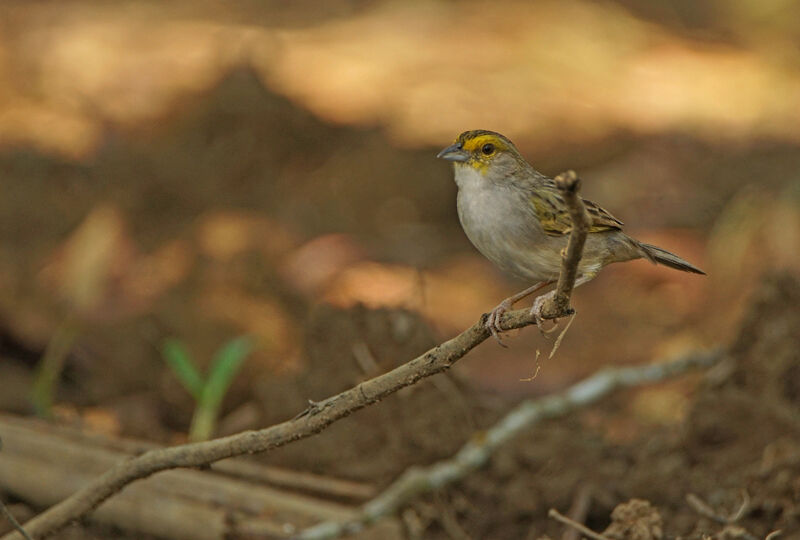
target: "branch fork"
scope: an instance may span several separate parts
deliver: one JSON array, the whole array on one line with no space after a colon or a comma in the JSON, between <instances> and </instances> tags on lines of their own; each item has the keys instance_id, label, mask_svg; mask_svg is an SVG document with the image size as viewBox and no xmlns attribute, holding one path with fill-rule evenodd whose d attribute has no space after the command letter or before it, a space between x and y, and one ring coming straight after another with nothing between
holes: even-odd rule
<instances>
[{"instance_id":1,"label":"branch fork","mask_svg":"<svg viewBox=\"0 0 800 540\"><path fill-rule=\"evenodd\" d=\"M576 312L570 306L570 301L590 224L590 219L582 199L578 194L581 182L574 171L570 170L557 176L554 180L567 206L572 223L567 246L562 253L562 266L555 291L542 296L542 301L534 304L536 308L533 313L543 320L554 319L572 315Z\"/></svg>"}]
</instances>

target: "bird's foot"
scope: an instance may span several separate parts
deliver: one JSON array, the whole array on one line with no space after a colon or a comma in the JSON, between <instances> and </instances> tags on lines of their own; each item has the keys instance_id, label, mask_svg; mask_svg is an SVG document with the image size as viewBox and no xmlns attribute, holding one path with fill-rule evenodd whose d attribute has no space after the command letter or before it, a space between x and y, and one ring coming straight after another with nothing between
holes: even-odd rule
<instances>
[{"instance_id":1,"label":"bird's foot","mask_svg":"<svg viewBox=\"0 0 800 540\"><path fill-rule=\"evenodd\" d=\"M534 300L530 313L534 318L536 324L541 333L546 334L551 332L555 329L547 330L544 327L544 320L542 313L545 302L555 296L556 291L551 291L543 295L539 296Z\"/></svg>"},{"instance_id":2,"label":"bird's foot","mask_svg":"<svg viewBox=\"0 0 800 540\"><path fill-rule=\"evenodd\" d=\"M504 347L508 347L501 341L500 334L503 330L499 324L501 316L507 311L512 308L512 304L511 299L506 299L497 306L489 313L485 323L485 328L487 328L500 345Z\"/></svg>"}]
</instances>

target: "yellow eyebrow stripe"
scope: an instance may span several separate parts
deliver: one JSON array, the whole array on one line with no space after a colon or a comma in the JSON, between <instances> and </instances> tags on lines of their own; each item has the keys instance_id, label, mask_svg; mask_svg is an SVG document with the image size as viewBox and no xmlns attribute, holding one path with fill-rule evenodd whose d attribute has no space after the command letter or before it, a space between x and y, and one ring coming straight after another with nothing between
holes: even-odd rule
<instances>
[{"instance_id":1,"label":"yellow eyebrow stripe","mask_svg":"<svg viewBox=\"0 0 800 540\"><path fill-rule=\"evenodd\" d=\"M494 135L488 134L480 135L464 141L463 146L464 149L471 152L476 151L486 144L489 143L493 144L497 149L503 151L508 149L507 143L500 138Z\"/></svg>"}]
</instances>

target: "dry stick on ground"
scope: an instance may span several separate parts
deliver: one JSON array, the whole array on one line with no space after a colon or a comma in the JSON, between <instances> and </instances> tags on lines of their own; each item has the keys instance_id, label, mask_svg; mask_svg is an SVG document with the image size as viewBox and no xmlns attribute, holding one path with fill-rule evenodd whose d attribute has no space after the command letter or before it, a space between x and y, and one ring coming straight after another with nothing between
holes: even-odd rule
<instances>
[{"instance_id":1,"label":"dry stick on ground","mask_svg":"<svg viewBox=\"0 0 800 540\"><path fill-rule=\"evenodd\" d=\"M561 514L555 509L551 508L548 513L548 516L570 527L574 530L586 536L595 540L609 540L609 538L590 529L581 523Z\"/></svg>"},{"instance_id":2,"label":"dry stick on ground","mask_svg":"<svg viewBox=\"0 0 800 540\"><path fill-rule=\"evenodd\" d=\"M472 438L453 457L424 468L415 467L409 469L379 495L364 505L357 518L346 522L325 522L304 531L296 537L302 540L327 540L358 532L365 526L395 512L414 498L457 481L483 466L501 445L542 420L564 415L576 409L594 402L619 388L643 385L671 378L693 369L711 367L722 357L720 351L697 352L663 363L633 367L604 369L559 393L539 399L523 401L490 429Z\"/></svg>"},{"instance_id":3,"label":"dry stick on ground","mask_svg":"<svg viewBox=\"0 0 800 540\"><path fill-rule=\"evenodd\" d=\"M740 537L746 540L759 540L754 536L743 528L735 525L745 514L750 507L750 496L744 488L742 491L742 502L738 510L732 515L728 517L714 510L711 506L698 496L692 493L686 494L686 501L696 512L726 527L719 534L720 537L725 537L726 532L731 533L731 537Z\"/></svg>"},{"instance_id":4,"label":"dry stick on ground","mask_svg":"<svg viewBox=\"0 0 800 540\"><path fill-rule=\"evenodd\" d=\"M284 471L276 478L274 469L235 459L218 462L212 470L172 469L156 475L145 482L136 482L113 496L93 512L93 520L143 535L150 534L165 538L191 538L195 540L219 540L224 538L245 536L256 531L284 531L285 523L291 523L298 529L310 526L323 520L348 518L356 515L356 507L331 500L356 495L362 503L378 493L371 485L346 483L336 479ZM0 432L7 444L0 456L0 483L4 492L10 493L36 507L47 507L64 499L118 463L139 455L148 444L124 439L111 439L65 427L49 425L40 421L0 414ZM379 529L387 539L396 538L397 522L388 519ZM276 488L275 479L280 480L283 487Z\"/></svg>"},{"instance_id":5,"label":"dry stick on ground","mask_svg":"<svg viewBox=\"0 0 800 540\"><path fill-rule=\"evenodd\" d=\"M744 515L750 507L750 497L746 489L742 489L742 502L738 510L731 516L725 516L715 510L706 502L694 493L687 494L685 498L688 504L698 513L720 524L724 525L733 524L739 521Z\"/></svg>"},{"instance_id":6,"label":"dry stick on ground","mask_svg":"<svg viewBox=\"0 0 800 540\"><path fill-rule=\"evenodd\" d=\"M11 524L13 528L21 534L25 540L32 540L25 530L18 522L2 500L0 500L0 510L1 512Z\"/></svg>"},{"instance_id":7,"label":"dry stick on ground","mask_svg":"<svg viewBox=\"0 0 800 540\"><path fill-rule=\"evenodd\" d=\"M425 378L447 370L472 349L490 336L485 314L479 322L457 336L392 371L365 381L350 389L317 403L311 403L308 409L291 420L256 431L249 431L213 440L150 451L117 465L67 498L26 523L25 528L33 538L41 538L58 530L89 513L100 504L130 483L167 469L203 466L229 457L266 451L318 433L334 422ZM587 230L586 213L581 199L577 196L579 181L572 171L557 176L556 181L575 221L569 238L556 293L543 307L542 319L554 319L572 314L569 302ZM529 309L507 312L501 319L503 329L521 328L536 323ZM16 531L3 536L1 540L20 540L21 536Z\"/></svg>"},{"instance_id":8,"label":"dry stick on ground","mask_svg":"<svg viewBox=\"0 0 800 540\"><path fill-rule=\"evenodd\" d=\"M9 522L16 531L26 540L31 540L31 539L26 530L22 527L8 508L2 500L0 500L0 511L3 515ZM3 442L0 438L0 450L2 450Z\"/></svg>"},{"instance_id":9,"label":"dry stick on ground","mask_svg":"<svg viewBox=\"0 0 800 540\"><path fill-rule=\"evenodd\" d=\"M579 489L568 512L568 518L578 523L583 523L589 513L592 502L593 494L595 490L594 486L590 484L583 484ZM562 540L580 540L580 530L573 528L569 528L562 536Z\"/></svg>"}]
</instances>

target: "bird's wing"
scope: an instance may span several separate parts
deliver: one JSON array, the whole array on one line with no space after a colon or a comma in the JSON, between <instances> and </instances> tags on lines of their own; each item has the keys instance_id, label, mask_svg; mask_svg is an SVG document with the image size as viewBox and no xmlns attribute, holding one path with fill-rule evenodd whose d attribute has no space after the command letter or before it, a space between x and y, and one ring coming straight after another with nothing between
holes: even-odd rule
<instances>
[{"instance_id":1,"label":"bird's wing","mask_svg":"<svg viewBox=\"0 0 800 540\"><path fill-rule=\"evenodd\" d=\"M545 233L555 236L567 235L570 231L572 222L565 202L554 185L545 184L537 189L531 191L530 196L531 205ZM600 206L586 199L582 199L590 218L589 231L591 233L613 230L621 230L623 223Z\"/></svg>"}]
</instances>

